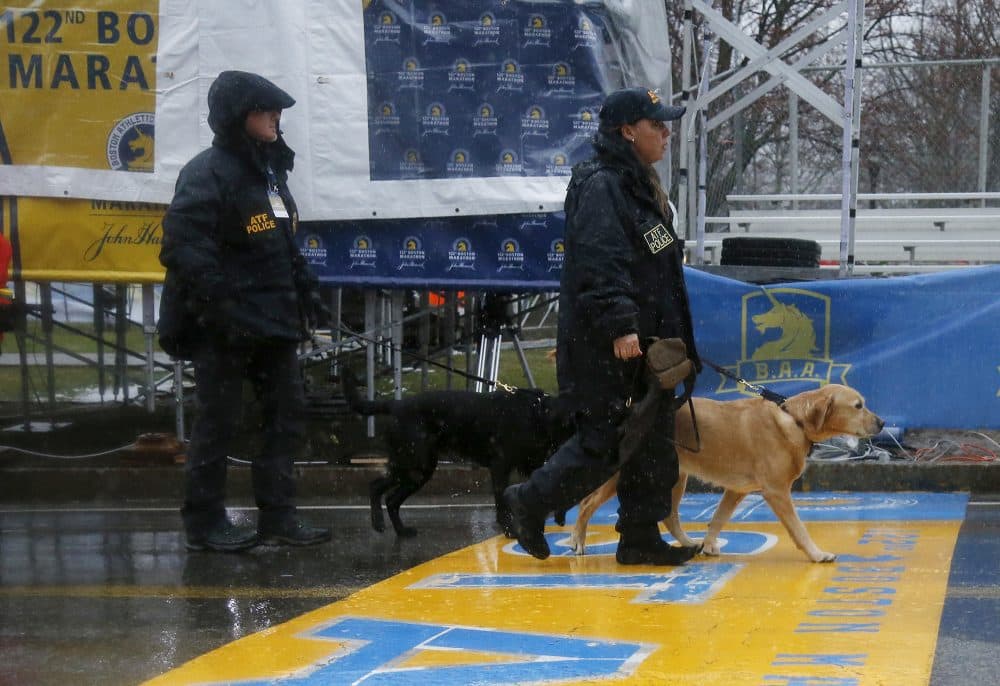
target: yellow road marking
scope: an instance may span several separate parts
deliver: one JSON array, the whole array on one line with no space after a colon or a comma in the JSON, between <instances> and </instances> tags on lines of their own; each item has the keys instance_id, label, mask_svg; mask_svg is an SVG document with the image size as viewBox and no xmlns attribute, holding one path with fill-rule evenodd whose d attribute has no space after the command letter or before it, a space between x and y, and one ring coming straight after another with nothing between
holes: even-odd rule
<instances>
[{"instance_id":1,"label":"yellow road marking","mask_svg":"<svg viewBox=\"0 0 1000 686\"><path fill-rule=\"evenodd\" d=\"M421 683L435 683L432 670L445 666L498 663L511 659L494 649L491 637L507 631L535 635L544 646L548 636L649 646L615 683L696 686L773 683L841 678L859 686L928 683L954 545L961 521L849 521L806 524L820 546L841 556L835 564L810 564L778 523L738 523L726 527L730 532L757 532L776 537L777 543L756 555L726 555L716 558L701 557L682 568L620 567L612 556L554 557L544 561L510 553L511 542L499 536L426 563L277 627L241 639L147 683L157 685L274 679L337 666L335 661L357 649L348 642L317 638L315 631L352 618L368 618L408 626L472 627L483 632L483 644L471 651L415 649L396 658L392 668L423 668ZM720 570L724 565L735 570L696 603L642 601L641 589L591 584L543 587L501 587L496 580L550 576L574 583L632 575ZM453 579L463 575L480 575L489 582L479 588L426 585L429 578ZM594 526L597 540L614 538L612 527ZM559 683L595 683L594 678Z\"/></svg>"}]
</instances>

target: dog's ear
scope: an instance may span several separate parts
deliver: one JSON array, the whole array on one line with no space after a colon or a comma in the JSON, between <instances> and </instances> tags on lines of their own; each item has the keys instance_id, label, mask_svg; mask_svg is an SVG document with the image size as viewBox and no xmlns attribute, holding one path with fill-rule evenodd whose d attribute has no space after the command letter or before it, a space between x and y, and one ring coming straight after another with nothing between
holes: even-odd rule
<instances>
[{"instance_id":1,"label":"dog's ear","mask_svg":"<svg viewBox=\"0 0 1000 686\"><path fill-rule=\"evenodd\" d=\"M833 407L834 396L832 392L821 390L797 395L787 400L784 405L784 409L796 419L807 435L811 437L824 433L824 428L828 417Z\"/></svg>"}]
</instances>

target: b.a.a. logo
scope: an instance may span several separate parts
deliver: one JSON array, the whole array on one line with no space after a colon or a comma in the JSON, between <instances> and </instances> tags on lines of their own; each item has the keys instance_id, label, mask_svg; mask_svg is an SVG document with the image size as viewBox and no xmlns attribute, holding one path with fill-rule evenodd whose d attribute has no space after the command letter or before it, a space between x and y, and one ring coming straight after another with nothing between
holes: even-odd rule
<instances>
[{"instance_id":1,"label":"b.a.a. logo","mask_svg":"<svg viewBox=\"0 0 1000 686\"><path fill-rule=\"evenodd\" d=\"M831 304L829 296L794 288L773 288L747 293L742 299L741 334L741 358L735 368L730 368L736 375L753 383L771 385L787 382L810 382L820 386L830 383L844 383L850 364L836 364L830 353L831 321ZM717 393L738 392L744 389L724 377Z\"/></svg>"},{"instance_id":2,"label":"b.a.a. logo","mask_svg":"<svg viewBox=\"0 0 1000 686\"><path fill-rule=\"evenodd\" d=\"M106 147L107 158L110 168L114 170L141 172L154 172L154 131L155 115L150 112L137 112L121 119L114 126L109 134Z\"/></svg>"}]
</instances>

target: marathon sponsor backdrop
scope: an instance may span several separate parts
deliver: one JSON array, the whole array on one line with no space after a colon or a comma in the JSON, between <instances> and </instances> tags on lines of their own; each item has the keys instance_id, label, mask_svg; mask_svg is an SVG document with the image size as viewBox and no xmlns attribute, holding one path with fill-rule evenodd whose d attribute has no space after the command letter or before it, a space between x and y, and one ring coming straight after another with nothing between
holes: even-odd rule
<instances>
[{"instance_id":1,"label":"marathon sponsor backdrop","mask_svg":"<svg viewBox=\"0 0 1000 686\"><path fill-rule=\"evenodd\" d=\"M343 286L378 286L392 288L416 288L471 289L514 291L557 291L562 267L564 214L550 213L499 215L476 217L322 223L308 222L301 224L297 238L302 252L323 283Z\"/></svg>"},{"instance_id":2,"label":"marathon sponsor backdrop","mask_svg":"<svg viewBox=\"0 0 1000 686\"><path fill-rule=\"evenodd\" d=\"M427 0L324 0L192 3L186 0L85 0L70 4L23 1L0 9L0 196L5 196L16 275L22 278L126 281L158 279L159 220L145 217L170 201L179 168L213 140L207 124L207 91L220 70L237 68L258 72L285 88L298 102L283 114L284 135L297 154L290 181L303 221L330 222L332 231L353 229L336 221L378 220L368 226L422 236L430 218L464 217L467 225L439 221L462 236L482 227L533 222L508 216L560 211L572 164L588 156L602 94L625 83L657 86L669 97L670 56L663 4L637 0L549 1L471 0L446 4ZM523 283L531 272L513 268L476 274L475 280ZM440 281L469 274L442 253L426 262L451 268L433 276ZM494 237L471 235L481 264ZM510 264L518 262L520 241L538 236L512 236ZM450 238L427 238L427 251L452 244Z\"/></svg>"},{"instance_id":3,"label":"marathon sponsor backdrop","mask_svg":"<svg viewBox=\"0 0 1000 686\"><path fill-rule=\"evenodd\" d=\"M608 21L604 7L600 4L480 1L447 4L370 2L364 13L365 50L369 109L369 145L372 180L445 179L476 177L566 176L572 164L590 156L599 107L610 81L602 58Z\"/></svg>"},{"instance_id":4,"label":"marathon sponsor backdrop","mask_svg":"<svg viewBox=\"0 0 1000 686\"><path fill-rule=\"evenodd\" d=\"M10 154L0 166L0 194L168 204L179 168L213 140L207 121L207 91L219 72L230 68L256 72L274 81L297 100L281 120L286 139L297 154L290 182L303 221L448 216L561 210L570 165L586 156L602 94L625 83L658 87L668 99L671 62L664 4L642 0L543 1L475 0L443 3L430 0L302 0L298 2L231 0L197 3L186 0L86 0L69 4L22 1L0 10L0 59L0 121Z\"/></svg>"}]
</instances>

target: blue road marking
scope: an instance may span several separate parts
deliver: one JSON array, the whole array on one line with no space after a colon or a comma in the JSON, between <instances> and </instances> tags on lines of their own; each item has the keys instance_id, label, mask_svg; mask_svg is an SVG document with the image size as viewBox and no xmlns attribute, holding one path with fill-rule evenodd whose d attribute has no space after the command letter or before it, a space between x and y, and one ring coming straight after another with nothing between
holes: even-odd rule
<instances>
[{"instance_id":1,"label":"blue road marking","mask_svg":"<svg viewBox=\"0 0 1000 686\"><path fill-rule=\"evenodd\" d=\"M635 590L639 592L632 603L674 603L693 604L702 603L711 598L720 587L742 569L743 565L727 563L691 563L672 572L641 574L570 574L558 573L536 574L467 574L463 573L434 575L414 584L409 588L432 589L484 588L533 589L544 590L597 589Z\"/></svg>"},{"instance_id":2,"label":"blue road marking","mask_svg":"<svg viewBox=\"0 0 1000 686\"><path fill-rule=\"evenodd\" d=\"M542 634L351 617L345 617L306 634L302 638L337 642L337 647L322 661L293 675L273 680L241 682L246 686L262 686L268 684L344 686L361 682L367 686L437 686L444 684L462 686L487 683L496 685L528 683L540 684L570 680L586 680L626 676L655 649L656 645ZM500 655L513 661L405 667L405 658L421 651L468 651L472 653Z\"/></svg>"},{"instance_id":3,"label":"blue road marking","mask_svg":"<svg viewBox=\"0 0 1000 686\"><path fill-rule=\"evenodd\" d=\"M946 521L963 519L968 501L968 493L901 492L897 493L833 492L811 493L793 492L792 497L801 519L805 522L834 521ZM688 493L680 504L680 518L682 522L709 522L722 496L714 493ZM761 495L751 493L740 504L730 520L736 522L776 522L776 517ZM593 514L590 524L613 524L617 519L618 501L613 497ZM574 508L566 514L566 525L573 525L579 510Z\"/></svg>"},{"instance_id":4,"label":"blue road marking","mask_svg":"<svg viewBox=\"0 0 1000 686\"><path fill-rule=\"evenodd\" d=\"M732 531L722 530L716 542L724 554L755 555L763 553L773 547L777 541L777 536L761 532L745 531ZM575 550L569 546L569 535L564 533L552 532L545 534L553 556L576 556ZM619 541L612 540L594 543L588 541L586 545L586 556L614 556ZM528 555L517 543L507 546L504 551L518 555ZM702 539L698 532L688 532L691 539L699 543ZM669 541L676 542L671 536L665 535Z\"/></svg>"}]
</instances>

